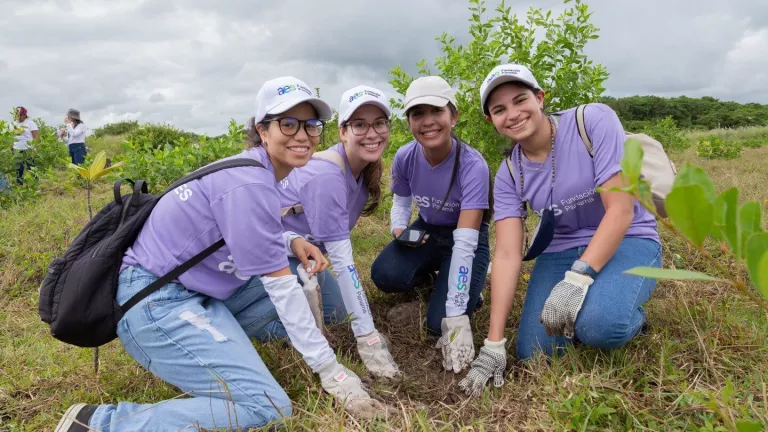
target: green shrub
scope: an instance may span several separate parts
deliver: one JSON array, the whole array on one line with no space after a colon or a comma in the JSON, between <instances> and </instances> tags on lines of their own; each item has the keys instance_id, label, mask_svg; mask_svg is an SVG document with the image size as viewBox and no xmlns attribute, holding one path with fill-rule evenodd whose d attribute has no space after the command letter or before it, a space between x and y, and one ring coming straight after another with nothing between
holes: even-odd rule
<instances>
[{"instance_id":1,"label":"green shrub","mask_svg":"<svg viewBox=\"0 0 768 432\"><path fill-rule=\"evenodd\" d=\"M154 148L159 149L168 145L172 145L183 138L187 140L197 139L196 135L191 133L182 131L170 125L160 124L144 124L135 129L128 134L127 139L133 141L140 141Z\"/></svg>"},{"instance_id":2,"label":"green shrub","mask_svg":"<svg viewBox=\"0 0 768 432\"><path fill-rule=\"evenodd\" d=\"M768 144L768 133L767 135L759 137L748 139L741 141L741 145L744 147L753 148L759 148L767 144Z\"/></svg>"},{"instance_id":3,"label":"green shrub","mask_svg":"<svg viewBox=\"0 0 768 432\"><path fill-rule=\"evenodd\" d=\"M152 192L160 192L176 180L194 170L219 159L233 155L243 150L245 137L243 127L231 119L228 134L218 138L209 138L202 136L196 142L183 136L159 146L149 137L145 135L140 135L127 139L123 144L123 153L115 157L115 161L125 161L126 165L122 171L124 177L136 180L141 179L146 181Z\"/></svg>"},{"instance_id":4,"label":"green shrub","mask_svg":"<svg viewBox=\"0 0 768 432\"><path fill-rule=\"evenodd\" d=\"M685 137L685 136L670 115L662 119L657 121L651 125L642 129L641 132L655 139L661 143L666 151L681 151L685 150L691 146L691 141Z\"/></svg>"},{"instance_id":5,"label":"green shrub","mask_svg":"<svg viewBox=\"0 0 768 432\"><path fill-rule=\"evenodd\" d=\"M95 138L100 138L105 136L109 136L124 135L128 134L139 128L139 122L134 120L135 121L124 121L113 123L107 124L99 128L94 131L92 136Z\"/></svg>"},{"instance_id":6,"label":"green shrub","mask_svg":"<svg viewBox=\"0 0 768 432\"><path fill-rule=\"evenodd\" d=\"M582 103L595 102L604 91L603 83L609 77L606 68L590 59L585 53L587 42L598 38L598 30L591 22L591 12L584 0L566 1L561 14L539 8L529 8L525 17L520 18L503 2L496 7L493 14L486 15L485 0L470 0L468 33L472 36L466 44L460 45L452 35L444 33L438 37L442 53L434 62L436 70L430 70L425 58L417 66L419 75L439 75L455 88L460 117L453 132L482 153L494 171L503 158L502 153L509 145L509 140L501 137L487 121L480 107L479 87L486 76L496 65L508 62L525 64L533 71L540 85L546 90L545 103L549 111L567 109ZM399 65L390 70L390 83L396 91L392 101L394 110L403 108L402 99L413 78ZM388 159L403 144L412 138L404 119L398 118L393 121L390 147L385 155Z\"/></svg>"},{"instance_id":7,"label":"green shrub","mask_svg":"<svg viewBox=\"0 0 768 432\"><path fill-rule=\"evenodd\" d=\"M734 159L739 157L742 147L738 142L723 140L716 136L712 135L704 139L697 141L696 146L696 152L698 156L704 159Z\"/></svg>"}]
</instances>

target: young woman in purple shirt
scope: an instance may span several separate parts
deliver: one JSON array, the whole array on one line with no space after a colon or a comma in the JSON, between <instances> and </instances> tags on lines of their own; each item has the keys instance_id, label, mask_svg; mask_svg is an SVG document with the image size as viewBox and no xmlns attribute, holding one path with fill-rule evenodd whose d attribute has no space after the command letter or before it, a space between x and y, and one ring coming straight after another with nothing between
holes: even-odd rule
<instances>
[{"instance_id":1,"label":"young woman in purple shirt","mask_svg":"<svg viewBox=\"0 0 768 432\"><path fill-rule=\"evenodd\" d=\"M281 77L266 82L258 92L249 149L234 157L255 159L266 168L240 167L222 170L189 183L164 196L156 205L132 247L125 253L116 301L121 304L172 268L223 238L227 244L204 260L130 309L118 324L117 334L126 351L143 367L190 396L156 403L77 404L69 407L55 431L86 431L81 423L99 431L180 430L192 426L209 430L236 426L243 429L259 427L292 415L292 402L256 352L249 337L264 338L267 325L279 317L291 342L321 381L321 385L351 412L366 418L381 410L381 405L369 396L356 375L336 361L335 354L315 323L301 286L288 267L287 248L308 263L307 254L317 262L310 273L322 272L328 264L318 249L292 233L283 233L278 185L294 168L306 165L319 142L325 121L331 119L331 109L325 102L314 96L310 86L293 77Z\"/></svg>"},{"instance_id":2,"label":"young woman in purple shirt","mask_svg":"<svg viewBox=\"0 0 768 432\"><path fill-rule=\"evenodd\" d=\"M279 189L283 208L283 226L287 230L301 235L327 253L337 277L327 270L316 276L321 288L325 322L341 321L347 313L351 314L351 327L356 338L358 353L369 371L377 377L392 378L402 374L389 351L386 339L375 327L365 291L354 259L350 233L360 216L373 213L379 205L381 195L382 155L389 142L390 109L388 100L383 91L369 86L357 86L343 92L339 110L339 131L342 142L325 151L316 153L306 166L293 170ZM279 337L285 332L279 323L269 330ZM289 260L292 270L298 270L299 261L292 256Z\"/></svg>"},{"instance_id":3,"label":"young woman in purple shirt","mask_svg":"<svg viewBox=\"0 0 768 432\"><path fill-rule=\"evenodd\" d=\"M445 80L436 76L417 78L406 90L404 111L415 140L398 149L391 170L391 189L394 195L391 213L391 232L395 239L378 255L371 268L371 278L379 289L388 293L404 292L412 289L439 271L427 309L426 326L431 333L441 336L436 345L442 351L444 368L458 373L472 362L474 354L470 319L477 306L486 277L489 260L488 231L490 215L490 178L488 165L479 152L455 137L452 132L459 115L453 90ZM418 218L410 223L412 201L418 205Z\"/></svg>"},{"instance_id":4,"label":"young woman in purple shirt","mask_svg":"<svg viewBox=\"0 0 768 432\"><path fill-rule=\"evenodd\" d=\"M492 375L496 386L502 386L506 359L504 332L523 260L536 259L528 285L517 337L517 356L526 360L539 351L549 355L561 353L568 344L576 341L587 346L610 349L624 345L643 329L646 314L642 306L649 298L655 286L655 280L624 274L626 270L636 266L660 267L661 247L654 217L628 194L619 192L597 192L597 188L623 187L620 162L624 151L625 133L615 112L603 104L588 104L584 112L586 132L593 144L593 156L589 153L579 133L575 108L552 114L544 110L544 92L528 68L517 63L497 66L485 79L480 90L483 111L499 133L511 140L513 145L508 158L499 166L494 185L494 216L497 232L491 279L491 315L488 335L467 377L459 384L468 394L478 395ZM541 216L539 227L529 236L524 225L528 210Z\"/></svg>"}]
</instances>

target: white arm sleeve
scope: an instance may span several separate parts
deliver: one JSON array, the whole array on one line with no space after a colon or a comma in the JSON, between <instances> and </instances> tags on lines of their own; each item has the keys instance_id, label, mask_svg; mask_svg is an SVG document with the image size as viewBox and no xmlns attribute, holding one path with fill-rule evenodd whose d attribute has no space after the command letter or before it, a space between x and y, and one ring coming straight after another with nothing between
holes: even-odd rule
<instances>
[{"instance_id":1,"label":"white arm sleeve","mask_svg":"<svg viewBox=\"0 0 768 432\"><path fill-rule=\"evenodd\" d=\"M291 243L294 239L299 238L303 238L303 237L293 232L289 231L285 231L282 235L286 250L289 257L294 257L291 247Z\"/></svg>"},{"instance_id":2,"label":"white arm sleeve","mask_svg":"<svg viewBox=\"0 0 768 432\"><path fill-rule=\"evenodd\" d=\"M368 301L361 281L353 260L352 251L352 245L349 239L338 241L324 242L329 257L337 276L344 305L348 313L352 314L353 320L351 324L354 336L362 336L372 333L375 329Z\"/></svg>"},{"instance_id":3,"label":"white arm sleeve","mask_svg":"<svg viewBox=\"0 0 768 432\"><path fill-rule=\"evenodd\" d=\"M311 310L302 289L295 275L290 276L272 277L264 276L260 278L264 287L276 309L278 315L293 345L315 373L326 362L336 356L315 323Z\"/></svg>"},{"instance_id":4,"label":"white arm sleeve","mask_svg":"<svg viewBox=\"0 0 768 432\"><path fill-rule=\"evenodd\" d=\"M447 317L452 317L464 314L468 303L473 261L478 243L479 235L479 231L471 228L457 228L453 233L454 243L450 266L448 282L448 292L446 304L446 313Z\"/></svg>"},{"instance_id":5,"label":"white arm sleeve","mask_svg":"<svg viewBox=\"0 0 768 432\"><path fill-rule=\"evenodd\" d=\"M409 224L411 218L412 208L412 196L403 197L393 193L393 202L390 214L391 224L390 233L397 228L401 228L405 229Z\"/></svg>"}]
</instances>

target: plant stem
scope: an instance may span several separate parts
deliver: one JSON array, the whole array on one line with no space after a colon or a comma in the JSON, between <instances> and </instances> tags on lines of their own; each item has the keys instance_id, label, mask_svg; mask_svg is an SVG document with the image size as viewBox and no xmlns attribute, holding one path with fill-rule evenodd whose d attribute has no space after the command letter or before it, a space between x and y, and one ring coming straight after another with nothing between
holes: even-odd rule
<instances>
[{"instance_id":1,"label":"plant stem","mask_svg":"<svg viewBox=\"0 0 768 432\"><path fill-rule=\"evenodd\" d=\"M87 196L87 202L89 214L89 220L93 218L92 214L91 197L91 185L90 181L88 181L86 186Z\"/></svg>"}]
</instances>

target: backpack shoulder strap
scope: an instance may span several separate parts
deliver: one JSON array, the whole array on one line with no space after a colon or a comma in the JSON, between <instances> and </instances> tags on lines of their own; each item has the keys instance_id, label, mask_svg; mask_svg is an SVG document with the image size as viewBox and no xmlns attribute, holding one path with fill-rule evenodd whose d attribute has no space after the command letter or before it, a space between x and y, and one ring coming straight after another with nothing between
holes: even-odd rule
<instances>
[{"instance_id":1,"label":"backpack shoulder strap","mask_svg":"<svg viewBox=\"0 0 768 432\"><path fill-rule=\"evenodd\" d=\"M247 158L236 158L216 162L201 168L193 172L178 180L168 187L163 194L170 192L181 185L208 175L221 170L238 167L251 166L262 168L265 168L263 164L253 159Z\"/></svg>"},{"instance_id":2,"label":"backpack shoulder strap","mask_svg":"<svg viewBox=\"0 0 768 432\"><path fill-rule=\"evenodd\" d=\"M585 115L584 113L586 105L579 105L576 110L576 121L580 136L590 155L593 156L593 148L592 143L587 133L585 123Z\"/></svg>"},{"instance_id":3,"label":"backpack shoulder strap","mask_svg":"<svg viewBox=\"0 0 768 432\"><path fill-rule=\"evenodd\" d=\"M342 171L346 173L346 165L342 155L335 151L331 150L323 150L325 151L318 152L313 155L313 158L316 158L328 160L336 164Z\"/></svg>"}]
</instances>

